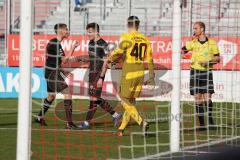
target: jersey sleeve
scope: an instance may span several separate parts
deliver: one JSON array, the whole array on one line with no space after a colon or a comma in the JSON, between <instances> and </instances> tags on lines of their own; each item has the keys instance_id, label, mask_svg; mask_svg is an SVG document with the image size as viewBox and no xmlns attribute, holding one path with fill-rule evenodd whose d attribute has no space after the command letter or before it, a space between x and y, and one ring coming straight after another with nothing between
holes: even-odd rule
<instances>
[{"instance_id":1,"label":"jersey sleeve","mask_svg":"<svg viewBox=\"0 0 240 160\"><path fill-rule=\"evenodd\" d=\"M127 40L126 36L122 35L120 39L120 41L118 47L109 55L108 60L112 62L116 61L120 55L121 55L125 54L127 47Z\"/></svg>"},{"instance_id":2,"label":"jersey sleeve","mask_svg":"<svg viewBox=\"0 0 240 160\"><path fill-rule=\"evenodd\" d=\"M215 40L213 40L211 44L211 50L213 55L218 55L220 53L219 50L218 46Z\"/></svg>"},{"instance_id":3,"label":"jersey sleeve","mask_svg":"<svg viewBox=\"0 0 240 160\"><path fill-rule=\"evenodd\" d=\"M193 46L194 42L193 41L189 41L187 42L186 43L186 48L188 51L192 51L193 50Z\"/></svg>"},{"instance_id":4,"label":"jersey sleeve","mask_svg":"<svg viewBox=\"0 0 240 160\"><path fill-rule=\"evenodd\" d=\"M152 50L151 45L149 39L147 42L147 49L146 60L148 63L153 61L152 54Z\"/></svg>"},{"instance_id":5,"label":"jersey sleeve","mask_svg":"<svg viewBox=\"0 0 240 160\"><path fill-rule=\"evenodd\" d=\"M150 74L154 74L154 66L152 54L152 50L151 45L149 39L147 42L147 52L146 59L148 67Z\"/></svg>"}]
</instances>

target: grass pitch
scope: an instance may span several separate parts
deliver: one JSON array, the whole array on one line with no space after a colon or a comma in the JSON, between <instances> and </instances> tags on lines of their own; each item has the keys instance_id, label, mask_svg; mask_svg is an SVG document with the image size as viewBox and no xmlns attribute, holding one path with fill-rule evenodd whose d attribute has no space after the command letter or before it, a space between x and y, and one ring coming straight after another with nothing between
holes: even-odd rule
<instances>
[{"instance_id":1,"label":"grass pitch","mask_svg":"<svg viewBox=\"0 0 240 160\"><path fill-rule=\"evenodd\" d=\"M100 107L95 114L95 119L91 125L91 129L82 131L70 130L65 130L65 122L61 120L61 110L55 110L56 106L55 104L46 115L47 127L42 127L38 124L34 123L34 117L32 124L32 135L31 139L32 149L32 155L31 159L35 160L42 159L50 160L55 159L65 160L76 159L117 159L121 158L132 159L142 157L146 155L152 155L169 151L169 129L171 117L169 108L170 104L167 102L137 101L137 108L142 115L148 119L151 123L148 137L144 138L138 125L133 122L129 124L123 137L117 137L115 133L117 129L113 127L112 117L104 112ZM202 132L193 131L195 127L194 123L198 124L194 114L194 108L192 103L188 102L183 102L181 109L182 113L181 134L181 147L194 146L225 138L239 135L239 130L236 126L239 121L240 105L231 103L214 103L214 115L217 126L216 130L209 130ZM17 108L17 99L0 99L0 155L0 159L9 160L16 159ZM88 100L74 100L73 106L74 120L76 124L85 119ZM33 99L33 115L37 113L41 107L41 100L37 99ZM115 107L118 112L122 112L122 106L116 101L109 102ZM167 159L171 155L165 155Z\"/></svg>"}]
</instances>

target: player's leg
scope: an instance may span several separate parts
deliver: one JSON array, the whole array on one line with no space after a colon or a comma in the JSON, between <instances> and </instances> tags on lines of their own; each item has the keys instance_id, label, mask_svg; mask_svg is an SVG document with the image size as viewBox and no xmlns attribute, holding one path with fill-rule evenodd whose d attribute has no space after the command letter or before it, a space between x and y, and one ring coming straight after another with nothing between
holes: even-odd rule
<instances>
[{"instance_id":1,"label":"player's leg","mask_svg":"<svg viewBox=\"0 0 240 160\"><path fill-rule=\"evenodd\" d=\"M96 104L97 98L92 96L90 98L90 103L86 118L86 121L89 122L92 120L97 108L97 102Z\"/></svg>"},{"instance_id":2,"label":"player's leg","mask_svg":"<svg viewBox=\"0 0 240 160\"><path fill-rule=\"evenodd\" d=\"M122 107L123 105L124 112L121 125L120 126L118 129L121 131L125 131L124 130L129 122L131 117L131 112L130 114L131 106L130 104L127 104L128 99L124 98L121 98L122 102L121 100Z\"/></svg>"},{"instance_id":3,"label":"player's leg","mask_svg":"<svg viewBox=\"0 0 240 160\"><path fill-rule=\"evenodd\" d=\"M43 116L44 116L46 112L47 112L50 107L52 103L55 99L56 95L55 93L48 93L48 97L44 99L43 105L41 109L38 114L38 116L42 117Z\"/></svg>"},{"instance_id":4,"label":"player's leg","mask_svg":"<svg viewBox=\"0 0 240 160\"><path fill-rule=\"evenodd\" d=\"M204 104L203 95L201 89L201 81L202 77L201 76L201 72L199 70L191 69L190 74L190 94L194 96L195 101L195 105L196 111L199 121L200 126L200 130L204 130Z\"/></svg>"},{"instance_id":5,"label":"player's leg","mask_svg":"<svg viewBox=\"0 0 240 160\"><path fill-rule=\"evenodd\" d=\"M208 110L208 119L209 125L214 125L213 116L212 117L213 108L213 104L211 98L212 98L212 94L214 93L213 75L211 70L206 72L206 75L205 80L206 78L205 85L205 89L204 98L205 104Z\"/></svg>"},{"instance_id":6,"label":"player's leg","mask_svg":"<svg viewBox=\"0 0 240 160\"><path fill-rule=\"evenodd\" d=\"M86 120L83 124L84 129L85 128L89 128L89 122L92 120L98 106L99 106L104 110L107 112L113 117L114 125L116 127L121 117L121 115L117 113L114 109L105 99L101 98L102 88L97 88L97 86L96 81L94 81L89 84L89 86L90 104L89 109L87 113ZM87 125L84 125L85 124Z\"/></svg>"},{"instance_id":7,"label":"player's leg","mask_svg":"<svg viewBox=\"0 0 240 160\"><path fill-rule=\"evenodd\" d=\"M66 128L69 129L81 129L73 123L72 116L72 94L71 89L67 84L65 80L65 78L66 78L64 74L61 70L56 72L57 76L54 77L57 77L57 81L55 83L55 91L58 93L62 93L64 96L64 106L66 118Z\"/></svg>"},{"instance_id":8,"label":"player's leg","mask_svg":"<svg viewBox=\"0 0 240 160\"><path fill-rule=\"evenodd\" d=\"M213 109L213 104L211 98L212 97L210 93L206 93L205 92L204 97L205 104L208 110L208 121L209 125L214 125L213 114L212 115Z\"/></svg>"},{"instance_id":9,"label":"player's leg","mask_svg":"<svg viewBox=\"0 0 240 160\"><path fill-rule=\"evenodd\" d=\"M106 100L102 98L98 98L97 102L97 106L98 104L103 110L107 112L113 117L114 127L117 127L120 120L122 116L120 115L122 114L117 113L114 109L107 101L108 100Z\"/></svg>"},{"instance_id":10,"label":"player's leg","mask_svg":"<svg viewBox=\"0 0 240 160\"><path fill-rule=\"evenodd\" d=\"M41 109L38 114L35 120L36 122L41 124L42 125L47 126L47 124L44 119L44 117L46 113L50 107L52 103L55 99L56 94L54 93L48 93L48 97L44 99L43 106L42 105Z\"/></svg>"},{"instance_id":11,"label":"player's leg","mask_svg":"<svg viewBox=\"0 0 240 160\"><path fill-rule=\"evenodd\" d=\"M204 130L205 123L204 122L204 105L203 94L197 93L199 94L195 94L194 96L195 102L196 111L199 121L200 127L200 131L201 129Z\"/></svg>"},{"instance_id":12,"label":"player's leg","mask_svg":"<svg viewBox=\"0 0 240 160\"><path fill-rule=\"evenodd\" d=\"M69 87L66 88L62 91L61 91L64 95L64 106L66 118L66 128L69 129L81 129L81 127L79 127L73 123L72 114L72 95Z\"/></svg>"},{"instance_id":13,"label":"player's leg","mask_svg":"<svg viewBox=\"0 0 240 160\"><path fill-rule=\"evenodd\" d=\"M135 106L135 98L126 98L122 97L121 99L122 101L122 105L125 111L124 113L122 122L120 128L119 126L119 131L123 133L123 132L130 120L130 118L131 118L137 122L142 128L144 133L145 135L145 133L149 127L148 123L143 119L137 110Z\"/></svg>"},{"instance_id":14,"label":"player's leg","mask_svg":"<svg viewBox=\"0 0 240 160\"><path fill-rule=\"evenodd\" d=\"M50 74L46 79L47 87L48 97L44 99L43 106L42 106L40 111L39 112L35 120L36 122L41 124L42 125L47 126L47 124L44 119L44 116L50 107L52 103L55 99L56 95L55 91L56 85L55 86L56 82L55 84L56 81L52 75L54 74L57 72L53 71L53 74Z\"/></svg>"}]
</instances>

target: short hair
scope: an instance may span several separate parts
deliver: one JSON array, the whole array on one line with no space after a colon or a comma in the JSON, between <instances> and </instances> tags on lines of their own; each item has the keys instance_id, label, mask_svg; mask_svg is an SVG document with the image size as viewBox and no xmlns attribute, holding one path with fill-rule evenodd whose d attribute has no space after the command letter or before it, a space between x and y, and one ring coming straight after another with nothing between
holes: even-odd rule
<instances>
[{"instance_id":1,"label":"short hair","mask_svg":"<svg viewBox=\"0 0 240 160\"><path fill-rule=\"evenodd\" d=\"M202 28L203 28L204 33L206 28L206 27L204 23L205 22L199 21L195 22L195 24L197 24Z\"/></svg>"},{"instance_id":2,"label":"short hair","mask_svg":"<svg viewBox=\"0 0 240 160\"><path fill-rule=\"evenodd\" d=\"M137 30L139 27L140 21L138 17L136 16L130 16L129 18L128 16L127 23L128 27L135 27Z\"/></svg>"},{"instance_id":3,"label":"short hair","mask_svg":"<svg viewBox=\"0 0 240 160\"><path fill-rule=\"evenodd\" d=\"M59 24L55 24L54 29L55 33L57 33L58 29L67 28L67 25L63 23L57 23Z\"/></svg>"},{"instance_id":4,"label":"short hair","mask_svg":"<svg viewBox=\"0 0 240 160\"><path fill-rule=\"evenodd\" d=\"M87 31L89 28L93 28L95 31L99 32L100 30L99 25L96 23L95 22L87 24L86 29Z\"/></svg>"}]
</instances>

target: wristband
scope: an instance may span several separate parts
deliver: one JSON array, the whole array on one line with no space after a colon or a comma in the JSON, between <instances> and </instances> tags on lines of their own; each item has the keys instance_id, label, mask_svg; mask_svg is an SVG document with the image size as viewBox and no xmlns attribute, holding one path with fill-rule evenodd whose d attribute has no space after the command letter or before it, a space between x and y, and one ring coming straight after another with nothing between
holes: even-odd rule
<instances>
[{"instance_id":1,"label":"wristband","mask_svg":"<svg viewBox=\"0 0 240 160\"><path fill-rule=\"evenodd\" d=\"M101 76L98 78L104 80L105 76Z\"/></svg>"}]
</instances>

